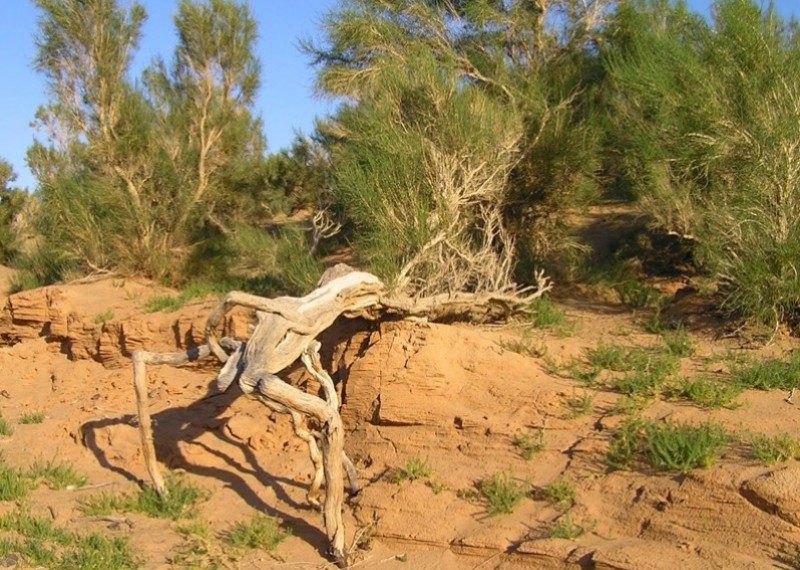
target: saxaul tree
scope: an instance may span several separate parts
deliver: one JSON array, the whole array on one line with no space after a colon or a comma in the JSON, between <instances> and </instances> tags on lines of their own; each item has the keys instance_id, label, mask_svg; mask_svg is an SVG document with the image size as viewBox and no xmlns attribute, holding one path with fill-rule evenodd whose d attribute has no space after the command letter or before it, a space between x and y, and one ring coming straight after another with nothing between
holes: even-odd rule
<instances>
[{"instance_id":1,"label":"saxaul tree","mask_svg":"<svg viewBox=\"0 0 800 570\"><path fill-rule=\"evenodd\" d=\"M611 1L602 0L554 0L495 2L472 0L355 0L333 10L324 22L325 42L305 45L319 69L318 89L348 102L327 129L333 139L333 187L348 221L356 227L356 245L373 270L400 289L425 293L448 290L487 290L513 286L514 280L533 281L533 265L574 249L575 242L564 232L563 213L594 196L599 136L597 126L584 119L593 75L586 71L597 65L596 43Z\"/></svg>"},{"instance_id":2,"label":"saxaul tree","mask_svg":"<svg viewBox=\"0 0 800 570\"><path fill-rule=\"evenodd\" d=\"M254 19L248 7L232 0L181 1L175 19L179 40L171 65L157 59L145 72L141 82L131 80L129 66L138 44L145 11L137 2L123 8L116 0L36 0L40 13L36 68L46 77L50 101L36 115L44 140L33 145L28 156L38 179L44 245L55 250L77 267L86 270L115 270L162 278L180 274L182 263L210 225L225 232L242 201L220 182L233 170L261 162L265 147L260 122L251 110L258 83L259 64L253 50L257 32Z\"/></svg>"}]
</instances>

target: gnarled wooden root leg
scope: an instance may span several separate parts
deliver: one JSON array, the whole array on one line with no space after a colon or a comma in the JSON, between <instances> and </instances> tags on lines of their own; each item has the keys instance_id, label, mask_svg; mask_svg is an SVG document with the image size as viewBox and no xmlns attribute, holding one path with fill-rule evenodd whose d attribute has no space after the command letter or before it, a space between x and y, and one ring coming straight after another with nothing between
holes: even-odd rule
<instances>
[{"instance_id":1,"label":"gnarled wooden root leg","mask_svg":"<svg viewBox=\"0 0 800 570\"><path fill-rule=\"evenodd\" d=\"M154 488L161 497L168 495L164 480L158 468L153 442L152 423L148 407L148 393L146 364L160 365L165 364L178 365L190 361L208 357L211 353L208 345L201 346L184 352L166 353L154 353L143 351L135 351L132 356L134 371L134 385L137 403L137 410L139 422L139 430L146 467Z\"/></svg>"},{"instance_id":2,"label":"gnarled wooden root leg","mask_svg":"<svg viewBox=\"0 0 800 570\"><path fill-rule=\"evenodd\" d=\"M343 481L344 473L343 464L344 432L342 422L336 407L318 397L306 393L284 382L276 376L262 372L256 379L256 386L260 397L276 402L297 412L310 416L321 425L320 444L323 461L323 468L326 490L323 514L326 532L330 545L330 553L338 564L344 564L346 560L344 528L342 514L344 487Z\"/></svg>"},{"instance_id":3,"label":"gnarled wooden root leg","mask_svg":"<svg viewBox=\"0 0 800 570\"><path fill-rule=\"evenodd\" d=\"M333 381L321 364L319 352L321 345L318 341L313 340L304 351L301 356L301 360L308 371L322 387L328 405L334 407L338 411L340 405L338 395ZM343 466L347 475L348 481L348 494L352 497L358 495L360 491L360 487L357 479L357 472L352 462L344 451L342 455Z\"/></svg>"}]
</instances>

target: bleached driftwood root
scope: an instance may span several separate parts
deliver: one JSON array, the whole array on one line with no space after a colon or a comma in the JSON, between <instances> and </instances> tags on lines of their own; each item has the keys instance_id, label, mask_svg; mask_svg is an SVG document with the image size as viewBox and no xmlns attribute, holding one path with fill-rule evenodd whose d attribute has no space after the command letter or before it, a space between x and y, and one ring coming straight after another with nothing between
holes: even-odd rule
<instances>
[{"instance_id":1,"label":"bleached driftwood root","mask_svg":"<svg viewBox=\"0 0 800 570\"><path fill-rule=\"evenodd\" d=\"M317 289L303 297L281 297L270 299L240 292L228 293L208 317L206 328L206 343L187 352L161 353L138 351L133 354L134 382L141 440L146 467L154 488L164 497L167 490L156 460L148 402L146 365L177 365L214 355L224 364L217 378L217 389L226 390L235 380L245 393L255 397L273 411L291 415L296 435L307 442L316 473L306 497L311 505L320 506L320 487L325 482L325 496L322 508L331 555L340 564L346 564L345 539L342 512L344 496L344 476L348 477L350 495L359 491L356 470L344 451L344 429L339 412L340 403L333 381L321 364L317 337L340 316L376 319L384 315L427 317L431 320L456 319L482 321L502 319L526 311L531 301L550 289L546 279L539 274L539 287L534 291L510 293L442 295L419 299L388 296L381 281L372 274L355 271L343 264L327 270ZM258 321L251 337L244 342L228 338L218 339L216 331L228 311L237 305L256 310ZM321 388L321 396L310 394L283 381L277 375L299 359ZM309 431L303 417L312 417L319 431Z\"/></svg>"}]
</instances>

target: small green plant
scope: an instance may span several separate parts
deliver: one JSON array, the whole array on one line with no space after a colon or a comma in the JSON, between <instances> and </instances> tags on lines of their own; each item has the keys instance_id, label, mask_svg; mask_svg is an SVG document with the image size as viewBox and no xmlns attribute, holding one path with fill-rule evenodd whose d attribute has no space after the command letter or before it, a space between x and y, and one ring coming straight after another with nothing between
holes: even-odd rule
<instances>
[{"instance_id":1,"label":"small green plant","mask_svg":"<svg viewBox=\"0 0 800 570\"><path fill-rule=\"evenodd\" d=\"M661 300L661 293L656 289L648 286L640 281L633 279L628 279L614 285L614 289L617 293L622 303L634 308L644 308L658 305Z\"/></svg>"},{"instance_id":2,"label":"small green plant","mask_svg":"<svg viewBox=\"0 0 800 570\"><path fill-rule=\"evenodd\" d=\"M585 392L582 394L569 397L566 401L566 405L569 411L569 417L576 418L585 415L591 411L594 399L592 395Z\"/></svg>"},{"instance_id":3,"label":"small green plant","mask_svg":"<svg viewBox=\"0 0 800 570\"><path fill-rule=\"evenodd\" d=\"M443 491L447 489L447 487L443 482L438 479L428 479L425 484L430 488L435 495L439 494Z\"/></svg>"},{"instance_id":4,"label":"small green plant","mask_svg":"<svg viewBox=\"0 0 800 570\"><path fill-rule=\"evenodd\" d=\"M183 539L183 543L177 547L176 552L170 559L170 563L184 568L217 570L226 566L227 560L233 558L229 553L225 553L223 548L206 523L201 521L193 521L189 523L177 526L176 531Z\"/></svg>"},{"instance_id":5,"label":"small green plant","mask_svg":"<svg viewBox=\"0 0 800 570\"><path fill-rule=\"evenodd\" d=\"M42 480L52 489L58 490L70 488L79 488L86 484L89 478L84 475L77 473L72 466L52 460L45 462L39 459L30 468L29 475L35 480Z\"/></svg>"},{"instance_id":6,"label":"small green plant","mask_svg":"<svg viewBox=\"0 0 800 570\"><path fill-rule=\"evenodd\" d=\"M531 308L533 312L531 319L531 323L538 328L552 328L561 326L566 323L566 315L564 310L555 303L547 296L536 298L531 304Z\"/></svg>"},{"instance_id":7,"label":"small green plant","mask_svg":"<svg viewBox=\"0 0 800 570\"><path fill-rule=\"evenodd\" d=\"M274 550L290 533L286 530L282 529L280 521L272 517L257 512L248 522L237 522L225 535L225 539L232 547L243 549L253 549Z\"/></svg>"},{"instance_id":8,"label":"small green plant","mask_svg":"<svg viewBox=\"0 0 800 570\"><path fill-rule=\"evenodd\" d=\"M62 569L101 570L119 570L135 568L140 565L130 550L126 539L119 537L110 538L97 533L79 534L55 526L50 520L33 516L24 511L17 510L6 514L0 517L0 559L18 555L27 566Z\"/></svg>"},{"instance_id":9,"label":"small green plant","mask_svg":"<svg viewBox=\"0 0 800 570\"><path fill-rule=\"evenodd\" d=\"M160 295L158 296L153 296L147 299L144 304L144 310L149 313L154 312L172 312L178 310L186 303L186 299L180 296L166 295Z\"/></svg>"},{"instance_id":10,"label":"small green plant","mask_svg":"<svg viewBox=\"0 0 800 570\"><path fill-rule=\"evenodd\" d=\"M512 352L535 358L543 358L547 353L547 349L545 345L536 343L531 337L530 332L525 330L520 337L516 339L504 340L497 344L503 348Z\"/></svg>"},{"instance_id":11,"label":"small green plant","mask_svg":"<svg viewBox=\"0 0 800 570\"><path fill-rule=\"evenodd\" d=\"M432 473L432 469L425 459L416 456L408 459L404 468L394 470L391 477L392 482L399 484L406 480L413 481L430 477Z\"/></svg>"},{"instance_id":12,"label":"small green plant","mask_svg":"<svg viewBox=\"0 0 800 570\"><path fill-rule=\"evenodd\" d=\"M555 538L571 540L577 539L585 533L585 529L577 524L573 523L569 514L565 514L552 524L548 533L551 538Z\"/></svg>"},{"instance_id":13,"label":"small green plant","mask_svg":"<svg viewBox=\"0 0 800 570\"><path fill-rule=\"evenodd\" d=\"M525 486L514 481L508 474L502 473L497 473L486 479L480 482L479 488L480 492L489 505L488 512L491 515L512 513L523 499L527 493Z\"/></svg>"},{"instance_id":14,"label":"small green plant","mask_svg":"<svg viewBox=\"0 0 800 570\"><path fill-rule=\"evenodd\" d=\"M729 442L729 436L720 426L710 423L695 425L668 422L659 424L652 423L645 426L645 453L649 464L657 470L666 471L677 471L685 474L695 468L704 468L713 464L717 459L720 449Z\"/></svg>"},{"instance_id":15,"label":"small green plant","mask_svg":"<svg viewBox=\"0 0 800 570\"><path fill-rule=\"evenodd\" d=\"M645 424L642 420L636 417L628 417L621 425L615 433L611 441L608 453L606 459L608 465L612 470L621 469L629 469L635 461L641 449Z\"/></svg>"},{"instance_id":16,"label":"small green plant","mask_svg":"<svg viewBox=\"0 0 800 570\"><path fill-rule=\"evenodd\" d=\"M139 512L155 518L165 518L175 520L194 516L198 503L207 498L207 493L180 477L170 475L166 482L168 494L164 499L153 489L149 487L144 488L134 495L129 495L102 493L86 499L81 503L80 508L83 513L89 516L106 515L115 512Z\"/></svg>"},{"instance_id":17,"label":"small green plant","mask_svg":"<svg viewBox=\"0 0 800 570\"><path fill-rule=\"evenodd\" d=\"M145 301L144 308L145 312L159 312L161 311L170 312L178 310L191 300L212 295L218 295L225 291L227 285L223 283L212 283L195 281L186 285L182 291L177 295L165 295L153 296Z\"/></svg>"},{"instance_id":18,"label":"small green plant","mask_svg":"<svg viewBox=\"0 0 800 570\"><path fill-rule=\"evenodd\" d=\"M27 412L22 414L17 420L19 424L27 425L30 424L39 424L43 422L45 418L45 413L42 411L35 411L31 412Z\"/></svg>"},{"instance_id":19,"label":"small green plant","mask_svg":"<svg viewBox=\"0 0 800 570\"><path fill-rule=\"evenodd\" d=\"M8 421L0 414L0 436L5 436L7 437L13 435L13 429Z\"/></svg>"},{"instance_id":20,"label":"small green plant","mask_svg":"<svg viewBox=\"0 0 800 570\"><path fill-rule=\"evenodd\" d=\"M623 370L626 366L628 350L622 346L606 344L602 340L596 348L588 351L587 356L588 363L599 369L616 370Z\"/></svg>"},{"instance_id":21,"label":"small green plant","mask_svg":"<svg viewBox=\"0 0 800 570\"><path fill-rule=\"evenodd\" d=\"M666 330L662 331L661 335L666 344L668 349L671 354L677 357L687 357L693 355L694 349L690 336L683 326L679 326L673 330Z\"/></svg>"},{"instance_id":22,"label":"small green plant","mask_svg":"<svg viewBox=\"0 0 800 570\"><path fill-rule=\"evenodd\" d=\"M547 486L542 489L542 496L549 501L563 506L570 507L575 503L576 497L576 492L573 483L566 479L559 479L559 480Z\"/></svg>"},{"instance_id":23,"label":"small green plant","mask_svg":"<svg viewBox=\"0 0 800 570\"><path fill-rule=\"evenodd\" d=\"M719 382L703 378L684 379L678 384L667 389L666 394L669 397L687 400L707 408L723 408L732 409L738 406L737 399L743 390L741 386L733 384Z\"/></svg>"},{"instance_id":24,"label":"small green plant","mask_svg":"<svg viewBox=\"0 0 800 570\"><path fill-rule=\"evenodd\" d=\"M772 358L757 362L734 362L731 372L733 382L743 388L765 390L781 389L786 390L800 387L800 352L796 352L787 360L783 360Z\"/></svg>"},{"instance_id":25,"label":"small green plant","mask_svg":"<svg viewBox=\"0 0 800 570\"><path fill-rule=\"evenodd\" d=\"M656 396L667 379L677 368L677 361L671 354L634 349L629 353L625 367L630 369L623 377L615 380L612 384L613 388L623 394L630 396L637 396L652 397Z\"/></svg>"},{"instance_id":26,"label":"small green plant","mask_svg":"<svg viewBox=\"0 0 800 570\"><path fill-rule=\"evenodd\" d=\"M544 430L541 428L537 429L535 437L529 434L526 434L515 436L512 441L512 445L519 450L521 457L527 461L544 449Z\"/></svg>"},{"instance_id":27,"label":"small green plant","mask_svg":"<svg viewBox=\"0 0 800 570\"><path fill-rule=\"evenodd\" d=\"M751 442L753 454L760 461L767 465L771 465L794 459L800 459L800 442L786 433L782 433L773 437L763 436L757 436Z\"/></svg>"},{"instance_id":28,"label":"small green plant","mask_svg":"<svg viewBox=\"0 0 800 570\"><path fill-rule=\"evenodd\" d=\"M97 324L102 324L107 322L113 319L115 314L113 309L110 308L96 315L95 315L93 320Z\"/></svg>"},{"instance_id":29,"label":"small green plant","mask_svg":"<svg viewBox=\"0 0 800 570\"><path fill-rule=\"evenodd\" d=\"M27 474L20 470L6 465L4 461L0 457L0 501L11 501L20 499L26 496L35 487L35 483Z\"/></svg>"}]
</instances>

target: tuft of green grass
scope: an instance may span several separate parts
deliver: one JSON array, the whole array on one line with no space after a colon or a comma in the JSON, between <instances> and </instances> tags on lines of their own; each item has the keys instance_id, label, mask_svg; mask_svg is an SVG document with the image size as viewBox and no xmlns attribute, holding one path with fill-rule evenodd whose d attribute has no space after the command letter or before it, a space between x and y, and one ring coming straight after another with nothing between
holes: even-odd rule
<instances>
[{"instance_id":1,"label":"tuft of green grass","mask_svg":"<svg viewBox=\"0 0 800 570\"><path fill-rule=\"evenodd\" d=\"M531 319L531 323L538 328L551 328L563 326L566 322L566 316L565 311L548 297L544 296L536 299L531 303L531 308L533 312Z\"/></svg>"},{"instance_id":2,"label":"tuft of green grass","mask_svg":"<svg viewBox=\"0 0 800 570\"><path fill-rule=\"evenodd\" d=\"M515 482L508 474L502 473L497 473L486 479L480 482L479 488L480 492L488 503L488 513L491 515L512 513L520 503L527 493L526 486Z\"/></svg>"},{"instance_id":3,"label":"tuft of green grass","mask_svg":"<svg viewBox=\"0 0 800 570\"><path fill-rule=\"evenodd\" d=\"M552 524L549 530L549 536L552 538L557 538L571 540L577 539L585 533L585 529L577 524L573 523L568 513L558 519L555 523Z\"/></svg>"},{"instance_id":4,"label":"tuft of green grass","mask_svg":"<svg viewBox=\"0 0 800 570\"><path fill-rule=\"evenodd\" d=\"M622 303L634 308L643 308L656 306L660 304L662 297L660 291L634 279L627 279L612 286L617 293Z\"/></svg>"},{"instance_id":5,"label":"tuft of green grass","mask_svg":"<svg viewBox=\"0 0 800 570\"><path fill-rule=\"evenodd\" d=\"M118 570L138 568L139 563L131 552L126 539L121 537L110 538L97 533L79 534L56 526L49 519L33 516L26 512L19 510L0 516L0 557L5 558L19 556L27 566L61 569L102 570Z\"/></svg>"},{"instance_id":6,"label":"tuft of green grass","mask_svg":"<svg viewBox=\"0 0 800 570\"><path fill-rule=\"evenodd\" d=\"M772 437L764 436L757 436L751 442L753 454L760 461L767 465L772 465L794 459L800 459L800 442L786 433Z\"/></svg>"},{"instance_id":7,"label":"tuft of green grass","mask_svg":"<svg viewBox=\"0 0 800 570\"><path fill-rule=\"evenodd\" d=\"M216 570L225 567L227 557L223 555L223 549L218 541L205 522L194 521L188 524L176 526L176 531L183 539L183 543L177 547L176 552L170 559L170 563L184 568Z\"/></svg>"},{"instance_id":8,"label":"tuft of green grass","mask_svg":"<svg viewBox=\"0 0 800 570\"><path fill-rule=\"evenodd\" d=\"M254 549L273 550L291 533L281 527L281 522L277 519L258 513L253 516L249 522L236 522L225 535L225 539L232 547L243 549Z\"/></svg>"},{"instance_id":9,"label":"tuft of green grass","mask_svg":"<svg viewBox=\"0 0 800 570\"><path fill-rule=\"evenodd\" d=\"M625 469L630 469L636 460L642 445L645 424L641 419L634 417L628 417L617 430L612 438L606 458L606 462L612 470Z\"/></svg>"},{"instance_id":10,"label":"tuft of green grass","mask_svg":"<svg viewBox=\"0 0 800 570\"><path fill-rule=\"evenodd\" d=\"M535 455L544 449L544 430L540 427L536 433L535 439L530 434L516 435L512 441L512 445L518 449L522 458L526 460L530 460Z\"/></svg>"},{"instance_id":11,"label":"tuft of green grass","mask_svg":"<svg viewBox=\"0 0 800 570\"><path fill-rule=\"evenodd\" d=\"M562 478L542 489L542 496L550 502L569 507L575 503L576 497L575 487L571 481Z\"/></svg>"},{"instance_id":12,"label":"tuft of green grass","mask_svg":"<svg viewBox=\"0 0 800 570\"><path fill-rule=\"evenodd\" d=\"M194 517L199 502L207 498L207 493L181 477L171 476L166 480L167 496L163 498L153 489L149 487L144 488L134 495L102 493L85 499L80 506L80 510L87 516L107 515L116 512L139 512L155 518L165 518L174 520Z\"/></svg>"},{"instance_id":13,"label":"tuft of green grass","mask_svg":"<svg viewBox=\"0 0 800 570\"><path fill-rule=\"evenodd\" d=\"M432 474L432 469L426 460L420 457L416 456L409 458L406 462L405 467L396 469L392 474L391 479L393 483L399 484L406 480L413 481L430 477Z\"/></svg>"},{"instance_id":14,"label":"tuft of green grass","mask_svg":"<svg viewBox=\"0 0 800 570\"><path fill-rule=\"evenodd\" d=\"M102 324L108 322L114 318L114 310L109 308L109 309L94 316L94 324Z\"/></svg>"},{"instance_id":15,"label":"tuft of green grass","mask_svg":"<svg viewBox=\"0 0 800 570\"><path fill-rule=\"evenodd\" d=\"M676 358L668 353L649 351L638 349L634 349L629 352L624 366L629 370L623 377L615 380L612 384L613 388L623 394L630 396L638 396L653 397L657 395L669 376L676 371L678 363Z\"/></svg>"},{"instance_id":16,"label":"tuft of green grass","mask_svg":"<svg viewBox=\"0 0 800 570\"><path fill-rule=\"evenodd\" d=\"M675 356L680 358L690 356L694 353L694 349L691 338L685 328L682 325L672 330L665 330L660 333L670 353Z\"/></svg>"},{"instance_id":17,"label":"tuft of green grass","mask_svg":"<svg viewBox=\"0 0 800 570\"><path fill-rule=\"evenodd\" d=\"M86 484L88 477L75 471L73 467L68 464L59 462L52 460L46 462L39 460L32 465L29 471L29 476L35 480L43 480L51 489L60 490L70 488L79 488Z\"/></svg>"},{"instance_id":18,"label":"tuft of green grass","mask_svg":"<svg viewBox=\"0 0 800 570\"><path fill-rule=\"evenodd\" d=\"M687 400L707 408L722 408L733 409L738 407L737 399L743 390L740 385L719 382L703 378L683 379L678 385L668 388L667 395L669 397Z\"/></svg>"},{"instance_id":19,"label":"tuft of green grass","mask_svg":"<svg viewBox=\"0 0 800 570\"><path fill-rule=\"evenodd\" d=\"M503 348L512 352L535 358L541 358L547 355L547 349L545 345L541 344L536 344L534 340L530 337L530 332L526 330L522 334L518 339L504 340L497 344Z\"/></svg>"},{"instance_id":20,"label":"tuft of green grass","mask_svg":"<svg viewBox=\"0 0 800 570\"><path fill-rule=\"evenodd\" d=\"M731 372L733 383L747 389L771 390L775 389L790 390L794 388L800 388L800 352L796 352L787 360L772 358L757 362L734 363Z\"/></svg>"},{"instance_id":21,"label":"tuft of green grass","mask_svg":"<svg viewBox=\"0 0 800 570\"><path fill-rule=\"evenodd\" d=\"M13 435L13 429L8 421L0 414L0 436L9 436Z\"/></svg>"},{"instance_id":22,"label":"tuft of green grass","mask_svg":"<svg viewBox=\"0 0 800 570\"><path fill-rule=\"evenodd\" d=\"M6 465L1 459L0 462L0 501L14 501L25 497L29 492L35 488L35 482L27 474L20 470Z\"/></svg>"},{"instance_id":23,"label":"tuft of green grass","mask_svg":"<svg viewBox=\"0 0 800 570\"><path fill-rule=\"evenodd\" d=\"M144 308L145 312L159 312L161 311L170 312L178 310L191 300L212 295L219 295L225 292L227 285L223 283L215 283L197 281L188 283L178 295L168 295L152 296L145 301Z\"/></svg>"},{"instance_id":24,"label":"tuft of green grass","mask_svg":"<svg viewBox=\"0 0 800 570\"><path fill-rule=\"evenodd\" d=\"M598 369L603 369L620 371L625 369L629 351L623 346L607 344L602 341L595 348L587 352L587 359L590 364Z\"/></svg>"},{"instance_id":25,"label":"tuft of green grass","mask_svg":"<svg viewBox=\"0 0 800 570\"><path fill-rule=\"evenodd\" d=\"M576 395L569 397L566 401L566 405L570 412L569 415L570 418L577 418L587 414L591 411L594 399L592 395L585 392L581 395Z\"/></svg>"},{"instance_id":26,"label":"tuft of green grass","mask_svg":"<svg viewBox=\"0 0 800 570\"><path fill-rule=\"evenodd\" d=\"M30 424L39 424L43 422L45 418L45 413L42 411L35 411L31 412L27 412L22 414L17 420L19 424L27 425Z\"/></svg>"},{"instance_id":27,"label":"tuft of green grass","mask_svg":"<svg viewBox=\"0 0 800 570\"><path fill-rule=\"evenodd\" d=\"M729 442L730 438L723 428L715 424L709 423L694 425L667 422L659 424L652 423L645 426L645 452L646 458L651 466L660 471L675 471L686 473L696 468L704 468L710 466L717 460L720 450Z\"/></svg>"}]
</instances>

